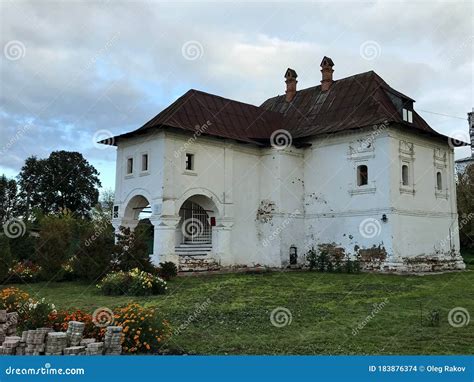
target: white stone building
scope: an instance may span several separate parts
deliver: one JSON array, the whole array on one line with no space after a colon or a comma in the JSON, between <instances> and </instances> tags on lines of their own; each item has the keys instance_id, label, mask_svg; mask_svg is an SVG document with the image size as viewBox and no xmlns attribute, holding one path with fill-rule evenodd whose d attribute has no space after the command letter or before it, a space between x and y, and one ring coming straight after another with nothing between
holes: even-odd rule
<instances>
[{"instance_id":1,"label":"white stone building","mask_svg":"<svg viewBox=\"0 0 474 382\"><path fill-rule=\"evenodd\" d=\"M116 185L113 225L135 227L146 209L149 220L154 227L153 262L174 261L184 269L235 266L287 267L291 261L302 265L308 248L325 245L344 255L360 259L365 268L380 271L423 271L464 269L464 264L459 253L459 246L453 150L448 138L436 132L413 109L413 100L392 88L372 71L333 81L333 61L325 56L322 62L322 85L297 91L296 71L288 69L286 73L286 94L268 99L260 107L193 90L189 91L139 129L102 143L117 145Z\"/></svg>"}]
</instances>

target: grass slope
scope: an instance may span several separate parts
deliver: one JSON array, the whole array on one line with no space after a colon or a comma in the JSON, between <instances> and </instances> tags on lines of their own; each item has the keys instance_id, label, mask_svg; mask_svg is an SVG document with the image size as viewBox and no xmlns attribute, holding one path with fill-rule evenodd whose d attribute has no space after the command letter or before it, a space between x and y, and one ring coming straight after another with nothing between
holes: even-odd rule
<instances>
[{"instance_id":1,"label":"grass slope","mask_svg":"<svg viewBox=\"0 0 474 382\"><path fill-rule=\"evenodd\" d=\"M43 297L64 309L80 308L90 312L99 307L112 307L132 301L158 308L175 328L190 321L189 325L178 334L172 336L168 344L170 348L193 354L474 354L474 273L472 269L465 272L423 276L408 276L365 274L352 275L342 274L323 274L312 272L277 272L257 275L243 274L190 277L181 277L169 283L169 295L144 298L128 297L109 297L100 295L94 286L75 282L33 284L21 287L36 297ZM448 312L455 307L464 307L473 316L469 325L455 329L448 322ZM279 328L270 323L270 314L276 307L286 307L292 315L292 324ZM440 311L440 325L432 328L421 321L433 308ZM200 314L197 308L209 298L211 302ZM386 303L378 312L373 304ZM359 325L364 326L354 335L353 330Z\"/></svg>"}]
</instances>

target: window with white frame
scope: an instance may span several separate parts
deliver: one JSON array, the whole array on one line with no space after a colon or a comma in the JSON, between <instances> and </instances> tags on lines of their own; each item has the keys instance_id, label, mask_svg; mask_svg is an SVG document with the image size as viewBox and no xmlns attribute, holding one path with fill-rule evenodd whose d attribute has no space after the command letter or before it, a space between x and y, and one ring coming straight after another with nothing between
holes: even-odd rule
<instances>
[{"instance_id":1,"label":"window with white frame","mask_svg":"<svg viewBox=\"0 0 474 382\"><path fill-rule=\"evenodd\" d=\"M409 123L413 123L413 112L411 110L404 108L402 110L402 114L403 120Z\"/></svg>"}]
</instances>

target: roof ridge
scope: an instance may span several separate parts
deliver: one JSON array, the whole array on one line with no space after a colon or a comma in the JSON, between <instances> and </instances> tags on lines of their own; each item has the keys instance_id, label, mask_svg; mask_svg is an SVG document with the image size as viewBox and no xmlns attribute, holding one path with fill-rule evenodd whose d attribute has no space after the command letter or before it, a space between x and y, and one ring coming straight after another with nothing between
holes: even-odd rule
<instances>
[{"instance_id":1,"label":"roof ridge","mask_svg":"<svg viewBox=\"0 0 474 382\"><path fill-rule=\"evenodd\" d=\"M228 98L218 95L200 90L191 88L193 89L189 89L185 94L192 92L198 93L222 99L226 101L230 101L245 105L250 106L257 108L261 108L261 106L252 104L251 103L239 101L234 99Z\"/></svg>"}]
</instances>

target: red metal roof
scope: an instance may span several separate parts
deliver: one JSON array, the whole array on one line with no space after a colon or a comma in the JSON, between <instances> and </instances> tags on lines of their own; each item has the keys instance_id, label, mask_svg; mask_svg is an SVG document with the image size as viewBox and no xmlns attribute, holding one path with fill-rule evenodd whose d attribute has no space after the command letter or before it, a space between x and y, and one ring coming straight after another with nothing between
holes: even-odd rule
<instances>
[{"instance_id":1,"label":"red metal roof","mask_svg":"<svg viewBox=\"0 0 474 382\"><path fill-rule=\"evenodd\" d=\"M262 145L267 144L272 132L279 129L284 129L290 132L293 138L302 141L311 136L333 133L386 123L392 123L433 136L447 138L431 128L414 110L412 123L403 122L400 107L395 106L394 99L402 102L413 103L412 99L393 89L379 76L373 70L335 81L327 92L321 92L321 85L297 91L296 96L288 103L283 94L266 100L260 107L228 99L215 95L196 90L190 90L137 130L117 136L114 140L105 140L100 142L107 144L116 144L118 140L147 132L153 129L166 128L177 129L195 133L202 125L207 124L205 128L200 130L202 134Z\"/></svg>"}]
</instances>

